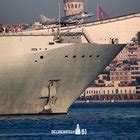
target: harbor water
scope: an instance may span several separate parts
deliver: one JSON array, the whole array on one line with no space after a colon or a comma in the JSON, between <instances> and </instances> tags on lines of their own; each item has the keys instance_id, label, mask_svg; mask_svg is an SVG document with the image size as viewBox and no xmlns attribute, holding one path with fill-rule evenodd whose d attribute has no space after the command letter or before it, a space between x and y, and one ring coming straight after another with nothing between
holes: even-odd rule
<instances>
[{"instance_id":1,"label":"harbor water","mask_svg":"<svg viewBox=\"0 0 140 140\"><path fill-rule=\"evenodd\" d=\"M140 102L135 103L96 103L74 104L70 109L68 115L64 115L42 116L8 116L0 117L0 140L7 139L7 140L12 139L12 140L19 139L24 140L29 139L33 139L37 140L39 139L43 140L52 139L75 139L108 140L135 140L140 140ZM86 133L78 135L74 134L52 134L52 131L58 132L58 130L75 130L77 125L79 125L80 129L86 130Z\"/></svg>"}]
</instances>

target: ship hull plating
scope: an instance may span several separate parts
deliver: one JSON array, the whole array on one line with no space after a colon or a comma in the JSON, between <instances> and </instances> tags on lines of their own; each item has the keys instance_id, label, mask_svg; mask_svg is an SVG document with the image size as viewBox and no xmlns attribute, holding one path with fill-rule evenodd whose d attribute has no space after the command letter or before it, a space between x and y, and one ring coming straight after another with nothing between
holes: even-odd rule
<instances>
[{"instance_id":1,"label":"ship hull plating","mask_svg":"<svg viewBox=\"0 0 140 140\"><path fill-rule=\"evenodd\" d=\"M90 44L75 44L71 45L44 51L39 52L20 55L1 55L0 64L0 114L22 114L55 113L66 113L71 105L87 87L89 83L96 78L98 74L102 72L104 69L112 60L122 49L125 45L104 45ZM55 89L49 90L49 96L55 97L54 101L48 101L50 97L47 97L48 89L50 82L55 82ZM16 53L16 49L12 52L12 47L9 53ZM47 93L45 98L44 90ZM54 96L50 95L50 94L54 94Z\"/></svg>"}]
</instances>

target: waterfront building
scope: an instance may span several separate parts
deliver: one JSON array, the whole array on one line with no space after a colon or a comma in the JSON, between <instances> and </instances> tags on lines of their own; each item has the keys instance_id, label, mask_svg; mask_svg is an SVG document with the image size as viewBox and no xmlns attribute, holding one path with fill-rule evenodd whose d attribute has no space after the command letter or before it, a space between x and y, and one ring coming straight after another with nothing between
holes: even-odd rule
<instances>
[{"instance_id":1,"label":"waterfront building","mask_svg":"<svg viewBox=\"0 0 140 140\"><path fill-rule=\"evenodd\" d=\"M133 38L131 42L127 45L126 46L117 56L114 60L115 61L118 63L125 61L127 61L127 60L131 62L140 60L140 46L138 42L138 37L134 38Z\"/></svg>"},{"instance_id":2,"label":"waterfront building","mask_svg":"<svg viewBox=\"0 0 140 140\"><path fill-rule=\"evenodd\" d=\"M138 60L137 62L131 65L130 64L131 77L132 81L134 82L138 81L136 80L140 78L140 62Z\"/></svg>"},{"instance_id":3,"label":"waterfront building","mask_svg":"<svg viewBox=\"0 0 140 140\"><path fill-rule=\"evenodd\" d=\"M120 84L124 86L126 85L130 85L132 82L132 80L131 71L127 70L126 71L122 70L118 70L114 71L110 71L110 80L114 82L115 81L120 81Z\"/></svg>"},{"instance_id":4,"label":"waterfront building","mask_svg":"<svg viewBox=\"0 0 140 140\"><path fill-rule=\"evenodd\" d=\"M117 56L115 59L115 61L119 62L124 61L129 59L129 52L127 48L125 47Z\"/></svg>"},{"instance_id":5,"label":"waterfront building","mask_svg":"<svg viewBox=\"0 0 140 140\"><path fill-rule=\"evenodd\" d=\"M125 87L91 87L87 88L85 92L85 96L101 95L109 95L112 94L110 95L121 94L136 94L136 87L134 86L127 86Z\"/></svg>"},{"instance_id":6,"label":"waterfront building","mask_svg":"<svg viewBox=\"0 0 140 140\"><path fill-rule=\"evenodd\" d=\"M64 12L65 16L72 15L77 13L85 11L84 10L84 0L64 0Z\"/></svg>"},{"instance_id":7,"label":"waterfront building","mask_svg":"<svg viewBox=\"0 0 140 140\"><path fill-rule=\"evenodd\" d=\"M108 80L108 75L106 74L100 74L98 77L98 79L94 80L94 85L97 86L105 86L106 84L107 78Z\"/></svg>"},{"instance_id":8,"label":"waterfront building","mask_svg":"<svg viewBox=\"0 0 140 140\"><path fill-rule=\"evenodd\" d=\"M139 94L140 94L140 85L137 85L136 88L136 93Z\"/></svg>"},{"instance_id":9,"label":"waterfront building","mask_svg":"<svg viewBox=\"0 0 140 140\"><path fill-rule=\"evenodd\" d=\"M105 101L114 99L115 100L133 100L140 99L140 98L139 94L136 94L136 87L134 86L127 86L125 87L91 87L87 88L83 94L79 97L79 100L87 100L87 99L91 101L94 100L92 101L97 100L101 100L99 101L103 100Z\"/></svg>"},{"instance_id":10,"label":"waterfront building","mask_svg":"<svg viewBox=\"0 0 140 140\"><path fill-rule=\"evenodd\" d=\"M129 61L134 62L138 60L139 60L140 51L139 46L138 44L134 43L133 43L127 46L128 53L129 51L128 57Z\"/></svg>"}]
</instances>

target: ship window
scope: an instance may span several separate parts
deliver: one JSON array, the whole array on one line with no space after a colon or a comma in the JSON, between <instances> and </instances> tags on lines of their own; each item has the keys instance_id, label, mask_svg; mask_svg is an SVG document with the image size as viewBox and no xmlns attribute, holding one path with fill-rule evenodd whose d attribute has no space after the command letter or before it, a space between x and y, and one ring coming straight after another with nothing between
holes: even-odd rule
<instances>
[{"instance_id":1,"label":"ship window","mask_svg":"<svg viewBox=\"0 0 140 140\"><path fill-rule=\"evenodd\" d=\"M40 59L43 59L45 57L41 56L40 55Z\"/></svg>"},{"instance_id":2,"label":"ship window","mask_svg":"<svg viewBox=\"0 0 140 140\"><path fill-rule=\"evenodd\" d=\"M68 58L68 55L66 55L65 58Z\"/></svg>"},{"instance_id":3,"label":"ship window","mask_svg":"<svg viewBox=\"0 0 140 140\"><path fill-rule=\"evenodd\" d=\"M95 56L98 58L101 56L99 55Z\"/></svg>"},{"instance_id":4,"label":"ship window","mask_svg":"<svg viewBox=\"0 0 140 140\"><path fill-rule=\"evenodd\" d=\"M92 57L92 55L89 55L89 57Z\"/></svg>"},{"instance_id":5,"label":"ship window","mask_svg":"<svg viewBox=\"0 0 140 140\"><path fill-rule=\"evenodd\" d=\"M37 48L31 48L31 51L37 51Z\"/></svg>"},{"instance_id":6,"label":"ship window","mask_svg":"<svg viewBox=\"0 0 140 140\"><path fill-rule=\"evenodd\" d=\"M41 50L41 48L38 49Z\"/></svg>"},{"instance_id":7,"label":"ship window","mask_svg":"<svg viewBox=\"0 0 140 140\"><path fill-rule=\"evenodd\" d=\"M74 55L73 58L76 58L76 55Z\"/></svg>"},{"instance_id":8,"label":"ship window","mask_svg":"<svg viewBox=\"0 0 140 140\"><path fill-rule=\"evenodd\" d=\"M37 60L33 61L36 62L37 62Z\"/></svg>"},{"instance_id":9,"label":"ship window","mask_svg":"<svg viewBox=\"0 0 140 140\"><path fill-rule=\"evenodd\" d=\"M82 58L86 57L84 56L86 55L82 55Z\"/></svg>"},{"instance_id":10,"label":"ship window","mask_svg":"<svg viewBox=\"0 0 140 140\"><path fill-rule=\"evenodd\" d=\"M47 48L44 49L47 50Z\"/></svg>"}]
</instances>

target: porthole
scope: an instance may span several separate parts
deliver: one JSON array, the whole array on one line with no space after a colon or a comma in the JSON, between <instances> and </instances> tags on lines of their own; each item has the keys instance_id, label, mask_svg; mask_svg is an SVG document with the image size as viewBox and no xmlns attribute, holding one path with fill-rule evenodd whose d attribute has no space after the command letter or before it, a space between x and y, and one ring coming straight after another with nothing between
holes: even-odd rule
<instances>
[{"instance_id":1,"label":"porthole","mask_svg":"<svg viewBox=\"0 0 140 140\"><path fill-rule=\"evenodd\" d=\"M47 48L44 49L47 50Z\"/></svg>"},{"instance_id":2,"label":"porthole","mask_svg":"<svg viewBox=\"0 0 140 140\"><path fill-rule=\"evenodd\" d=\"M99 55L95 56L98 58L101 56Z\"/></svg>"},{"instance_id":3,"label":"porthole","mask_svg":"<svg viewBox=\"0 0 140 140\"><path fill-rule=\"evenodd\" d=\"M90 59L92 56L93 55L89 55Z\"/></svg>"},{"instance_id":4,"label":"porthole","mask_svg":"<svg viewBox=\"0 0 140 140\"><path fill-rule=\"evenodd\" d=\"M73 58L76 58L76 55L74 55Z\"/></svg>"},{"instance_id":5,"label":"porthole","mask_svg":"<svg viewBox=\"0 0 140 140\"><path fill-rule=\"evenodd\" d=\"M66 55L65 58L68 58L68 55Z\"/></svg>"},{"instance_id":6,"label":"porthole","mask_svg":"<svg viewBox=\"0 0 140 140\"><path fill-rule=\"evenodd\" d=\"M33 61L36 62L37 62L37 60Z\"/></svg>"},{"instance_id":7,"label":"porthole","mask_svg":"<svg viewBox=\"0 0 140 140\"><path fill-rule=\"evenodd\" d=\"M31 48L31 51L37 51L37 48Z\"/></svg>"},{"instance_id":8,"label":"porthole","mask_svg":"<svg viewBox=\"0 0 140 140\"><path fill-rule=\"evenodd\" d=\"M54 45L54 42L49 42L49 45Z\"/></svg>"},{"instance_id":9,"label":"porthole","mask_svg":"<svg viewBox=\"0 0 140 140\"><path fill-rule=\"evenodd\" d=\"M43 59L45 57L41 56L40 55L40 59Z\"/></svg>"},{"instance_id":10,"label":"porthole","mask_svg":"<svg viewBox=\"0 0 140 140\"><path fill-rule=\"evenodd\" d=\"M84 56L86 55L82 55L82 58L86 57Z\"/></svg>"},{"instance_id":11,"label":"porthole","mask_svg":"<svg viewBox=\"0 0 140 140\"><path fill-rule=\"evenodd\" d=\"M41 50L41 48L38 49Z\"/></svg>"}]
</instances>

